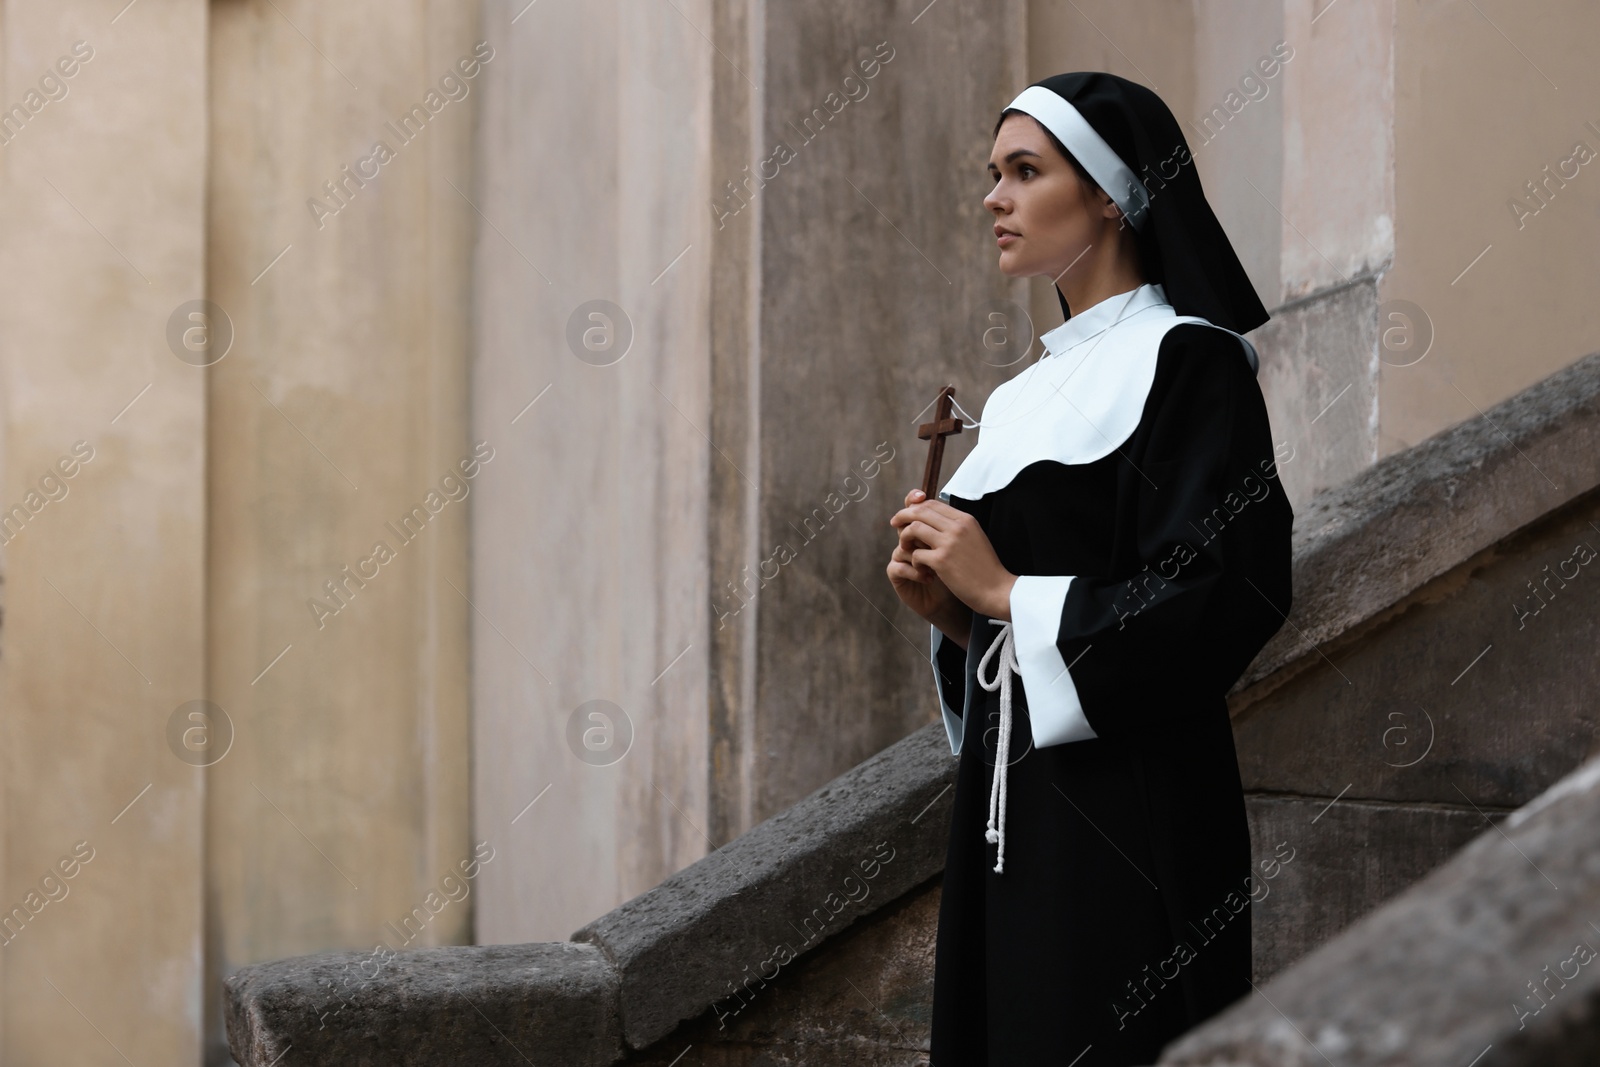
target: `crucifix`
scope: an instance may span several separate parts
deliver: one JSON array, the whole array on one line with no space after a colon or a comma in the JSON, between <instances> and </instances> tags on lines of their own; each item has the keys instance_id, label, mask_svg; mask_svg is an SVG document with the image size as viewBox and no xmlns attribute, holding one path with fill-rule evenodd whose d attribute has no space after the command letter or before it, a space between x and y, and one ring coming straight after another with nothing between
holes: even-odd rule
<instances>
[{"instance_id":1,"label":"crucifix","mask_svg":"<svg viewBox=\"0 0 1600 1067\"><path fill-rule=\"evenodd\" d=\"M946 436L962 432L963 423L952 415L952 406L955 389L954 385L948 385L941 390L936 401L933 421L919 426L918 438L929 441L929 450L921 489L926 500L935 500Z\"/></svg>"}]
</instances>

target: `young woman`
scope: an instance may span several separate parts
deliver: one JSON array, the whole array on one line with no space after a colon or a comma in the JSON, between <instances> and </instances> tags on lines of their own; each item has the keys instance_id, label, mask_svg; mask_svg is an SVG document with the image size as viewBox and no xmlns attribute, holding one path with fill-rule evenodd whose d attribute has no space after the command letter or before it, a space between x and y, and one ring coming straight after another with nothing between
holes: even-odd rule
<instances>
[{"instance_id":1,"label":"young woman","mask_svg":"<svg viewBox=\"0 0 1600 1067\"><path fill-rule=\"evenodd\" d=\"M915 489L891 521L900 536L887 571L899 597L930 622L930 657L948 738L959 763L938 930L932 1029L932 1067L1152 1064L1169 1041L1251 990L1251 845L1225 695L1290 610L1290 505L1279 482L1254 349L1241 337L1268 317L1205 198L1180 127L1156 93L1108 73L1068 73L1034 84L1002 111L988 168L995 184L983 203L993 215L1003 274L1052 277L1067 321L1041 338L1047 352L987 398L975 447L932 502Z\"/></svg>"}]
</instances>

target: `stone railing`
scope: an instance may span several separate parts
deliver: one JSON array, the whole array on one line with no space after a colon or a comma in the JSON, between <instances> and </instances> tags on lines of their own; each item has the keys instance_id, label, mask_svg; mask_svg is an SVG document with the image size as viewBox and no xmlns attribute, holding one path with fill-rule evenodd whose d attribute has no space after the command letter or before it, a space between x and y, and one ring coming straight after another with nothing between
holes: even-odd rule
<instances>
[{"instance_id":1,"label":"stone railing","mask_svg":"<svg viewBox=\"0 0 1600 1067\"><path fill-rule=\"evenodd\" d=\"M1600 486L1600 352L1584 358L1474 418L1381 461L1355 479L1317 494L1294 518L1294 601L1288 621L1256 658L1235 687L1236 693L1306 657L1314 647L1349 635L1430 581L1452 570L1526 526Z\"/></svg>"},{"instance_id":2,"label":"stone railing","mask_svg":"<svg viewBox=\"0 0 1600 1067\"><path fill-rule=\"evenodd\" d=\"M929 726L898 742L788 809L578 931L573 943L424 949L381 958L368 953L326 953L246 967L226 980L228 1038L236 1059L247 1067L267 1067L293 1045L296 1063L510 1063L610 1064L623 1056L624 1045L643 1048L724 997L772 958L779 943L807 951L943 870L955 767L942 726Z\"/></svg>"},{"instance_id":3,"label":"stone railing","mask_svg":"<svg viewBox=\"0 0 1600 1067\"><path fill-rule=\"evenodd\" d=\"M1544 1067L1600 1063L1600 758L1594 758L1480 836L1452 859L1239 1002L1169 1046L1158 1064L1198 1067L1408 1067L1425 1063L1481 1067Z\"/></svg>"}]
</instances>

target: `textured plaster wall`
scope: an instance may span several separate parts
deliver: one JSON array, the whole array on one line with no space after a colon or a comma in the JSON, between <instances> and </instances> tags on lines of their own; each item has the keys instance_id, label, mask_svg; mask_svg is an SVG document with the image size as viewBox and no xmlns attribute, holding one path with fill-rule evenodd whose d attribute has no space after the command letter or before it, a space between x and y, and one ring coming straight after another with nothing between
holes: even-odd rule
<instances>
[{"instance_id":1,"label":"textured plaster wall","mask_svg":"<svg viewBox=\"0 0 1600 1067\"><path fill-rule=\"evenodd\" d=\"M211 107L206 294L232 322L233 349L208 371L209 433L191 446L208 460L207 692L234 724L233 748L207 772L205 916L189 915L194 938L207 944L207 1032L219 1039L219 979L242 963L316 949L461 943L471 939L471 903L428 904L444 876L474 854L468 826L467 515L473 495L492 490L504 464L495 435L475 455L466 420L468 254L475 215L459 191L469 191L474 112L484 77L462 78L458 61L489 56L470 5L423 3L398 11L366 4L330 6L280 1L214 4L209 71ZM463 459L484 461L463 479Z\"/></svg>"},{"instance_id":2,"label":"textured plaster wall","mask_svg":"<svg viewBox=\"0 0 1600 1067\"><path fill-rule=\"evenodd\" d=\"M4 574L4 626L0 665L0 905L8 921L0 954L0 1060L7 1064L120 1062L117 1052L141 1064L199 1062L201 1031L204 776L169 753L165 730L178 705L205 696L206 378L169 352L164 333L172 309L204 292L206 256L204 197L207 163L207 4L167 0L118 15L114 6L73 2L0 5L0 99L25 109L0 139L0 491L9 518L0 559Z\"/></svg>"},{"instance_id":3,"label":"textured plaster wall","mask_svg":"<svg viewBox=\"0 0 1600 1067\"><path fill-rule=\"evenodd\" d=\"M548 0L534 6L508 0L485 5L484 32L501 51L485 75L476 182L468 191L481 211L474 262L472 436L496 441L499 456L473 500L473 834L505 845L479 878L477 936L482 944L558 939L715 847L706 837L707 470L721 456L707 433L707 281L711 251L707 146L710 71L724 59L696 31L710 29L710 5L604 5Z\"/></svg>"}]
</instances>

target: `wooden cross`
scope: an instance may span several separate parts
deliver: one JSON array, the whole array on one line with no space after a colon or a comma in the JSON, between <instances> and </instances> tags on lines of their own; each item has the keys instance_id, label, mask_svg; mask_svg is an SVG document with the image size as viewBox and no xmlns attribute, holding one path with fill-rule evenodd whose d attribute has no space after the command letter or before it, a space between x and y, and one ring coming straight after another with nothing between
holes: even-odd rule
<instances>
[{"instance_id":1,"label":"wooden cross","mask_svg":"<svg viewBox=\"0 0 1600 1067\"><path fill-rule=\"evenodd\" d=\"M947 385L940 393L935 404L934 421L919 426L918 438L929 441L929 450L921 489L926 500L935 500L946 436L962 432L963 424L959 419L952 417L952 408L955 389L954 385Z\"/></svg>"}]
</instances>

